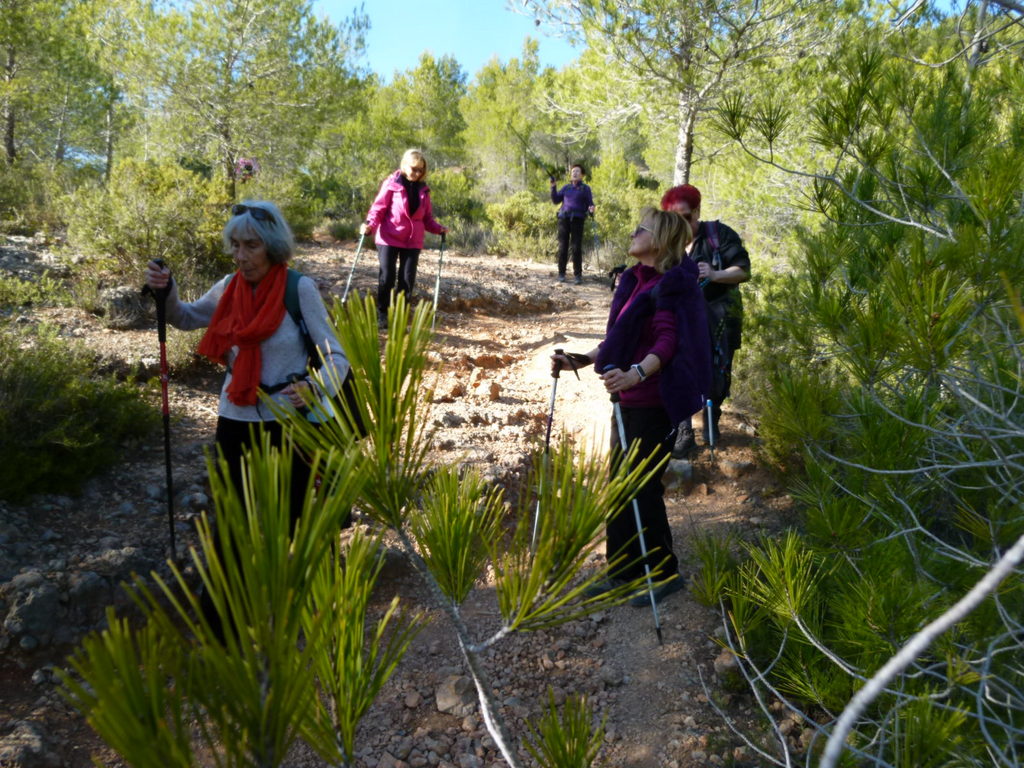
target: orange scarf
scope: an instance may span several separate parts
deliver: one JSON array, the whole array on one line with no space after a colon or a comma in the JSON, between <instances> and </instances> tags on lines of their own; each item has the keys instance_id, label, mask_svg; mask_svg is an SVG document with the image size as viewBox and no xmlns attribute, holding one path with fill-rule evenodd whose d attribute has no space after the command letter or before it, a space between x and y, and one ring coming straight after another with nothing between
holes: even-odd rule
<instances>
[{"instance_id":1,"label":"orange scarf","mask_svg":"<svg viewBox=\"0 0 1024 768\"><path fill-rule=\"evenodd\" d=\"M287 267L283 264L275 264L253 290L251 285L238 272L231 280L220 300L205 334L198 347L198 352L216 362L226 363L226 354L234 345L239 348L232 368L232 378L228 390L228 399L238 406L250 406L258 403L262 358L260 344L278 330L285 312L284 296L287 278Z\"/></svg>"}]
</instances>

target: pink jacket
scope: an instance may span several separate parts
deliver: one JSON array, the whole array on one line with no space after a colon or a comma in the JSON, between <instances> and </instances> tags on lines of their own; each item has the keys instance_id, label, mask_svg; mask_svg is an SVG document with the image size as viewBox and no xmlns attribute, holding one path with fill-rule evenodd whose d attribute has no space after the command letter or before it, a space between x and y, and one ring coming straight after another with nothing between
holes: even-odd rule
<instances>
[{"instance_id":1,"label":"pink jacket","mask_svg":"<svg viewBox=\"0 0 1024 768\"><path fill-rule=\"evenodd\" d=\"M440 234L446 230L433 219L429 188L424 184L420 190L420 202L415 214L409 216L406 192L399 178L400 170L385 179L376 198L370 208L365 221L371 230L375 231L375 242L379 245L387 245L401 248L422 249L425 230L435 234Z\"/></svg>"}]
</instances>

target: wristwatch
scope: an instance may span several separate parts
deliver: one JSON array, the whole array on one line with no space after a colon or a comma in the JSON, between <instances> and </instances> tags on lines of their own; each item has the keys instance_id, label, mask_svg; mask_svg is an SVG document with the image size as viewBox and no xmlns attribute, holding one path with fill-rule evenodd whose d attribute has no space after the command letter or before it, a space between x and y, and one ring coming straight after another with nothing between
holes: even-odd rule
<instances>
[{"instance_id":1,"label":"wristwatch","mask_svg":"<svg viewBox=\"0 0 1024 768\"><path fill-rule=\"evenodd\" d=\"M640 378L640 382L645 381L647 377L646 373L640 364L634 364L630 367L637 372Z\"/></svg>"}]
</instances>

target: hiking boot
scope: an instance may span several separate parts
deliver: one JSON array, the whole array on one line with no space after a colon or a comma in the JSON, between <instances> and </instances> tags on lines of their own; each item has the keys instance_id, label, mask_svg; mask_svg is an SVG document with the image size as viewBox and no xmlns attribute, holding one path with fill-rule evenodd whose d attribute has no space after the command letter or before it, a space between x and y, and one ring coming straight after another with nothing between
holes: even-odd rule
<instances>
[{"instance_id":1,"label":"hiking boot","mask_svg":"<svg viewBox=\"0 0 1024 768\"><path fill-rule=\"evenodd\" d=\"M687 459L696 447L695 435L692 427L681 425L678 429L674 445L671 454L672 458L679 459Z\"/></svg>"},{"instance_id":2,"label":"hiking boot","mask_svg":"<svg viewBox=\"0 0 1024 768\"><path fill-rule=\"evenodd\" d=\"M574 284L577 285L581 285L582 283L582 277L578 275L574 277Z\"/></svg>"},{"instance_id":3,"label":"hiking boot","mask_svg":"<svg viewBox=\"0 0 1024 768\"><path fill-rule=\"evenodd\" d=\"M685 580L682 574L677 574L675 578L659 587L655 588L653 592L655 603L660 604L664 598L668 596L684 589L685 585ZM629 606L641 608L650 606L651 602L650 594L645 590L638 594L629 601Z\"/></svg>"},{"instance_id":4,"label":"hiking boot","mask_svg":"<svg viewBox=\"0 0 1024 768\"><path fill-rule=\"evenodd\" d=\"M583 596L588 599L599 597L625 584L627 581L612 577L593 584L584 591Z\"/></svg>"},{"instance_id":5,"label":"hiking boot","mask_svg":"<svg viewBox=\"0 0 1024 768\"><path fill-rule=\"evenodd\" d=\"M564 274L559 274L558 279L558 281L562 283L566 282L566 275Z\"/></svg>"}]
</instances>

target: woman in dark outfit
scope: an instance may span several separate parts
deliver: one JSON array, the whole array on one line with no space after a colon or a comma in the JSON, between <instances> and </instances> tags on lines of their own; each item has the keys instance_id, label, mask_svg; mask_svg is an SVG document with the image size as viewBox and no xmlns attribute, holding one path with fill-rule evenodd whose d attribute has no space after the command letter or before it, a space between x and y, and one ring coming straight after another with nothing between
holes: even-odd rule
<instances>
[{"instance_id":1,"label":"woman in dark outfit","mask_svg":"<svg viewBox=\"0 0 1024 768\"><path fill-rule=\"evenodd\" d=\"M423 246L425 230L438 235L448 231L433 219L429 187L425 183L428 165L422 152L410 148L403 155L399 169L385 179L360 228L360 235L374 231L380 265L377 298L379 320L385 324L392 290L396 288L408 297L414 291L418 259Z\"/></svg>"},{"instance_id":2,"label":"woman in dark outfit","mask_svg":"<svg viewBox=\"0 0 1024 768\"><path fill-rule=\"evenodd\" d=\"M698 285L698 268L685 254L692 235L686 221L675 214L650 208L643 210L640 224L632 235L629 253L638 262L622 275L612 303L604 341L585 356L600 374L608 393L618 393L627 443L640 442L638 458L651 457L655 465L672 449L677 423L701 408L701 396L710 378L710 357L704 304ZM665 506L661 470L638 490L636 497L648 552L647 563L655 580L664 580L678 574L678 561L672 549L672 537ZM607 591L623 581L644 577L645 571L631 500L608 519L606 547L609 560L624 554L623 564L610 581L595 587L594 594ZM657 602L684 586L681 575L654 591ZM566 355L555 355L551 358L556 371L571 366ZM612 454L621 455L617 424L612 423ZM637 606L650 605L646 592L630 602Z\"/></svg>"},{"instance_id":3,"label":"woman in dark outfit","mask_svg":"<svg viewBox=\"0 0 1024 768\"><path fill-rule=\"evenodd\" d=\"M595 208L590 187L582 182L586 172L581 165L575 163L570 170L570 183L557 190L554 179L551 180L551 199L554 204L562 204L558 214L558 267L559 281L565 282L568 256L571 247L575 284L582 284L582 244L583 230L586 217L594 212Z\"/></svg>"}]
</instances>

